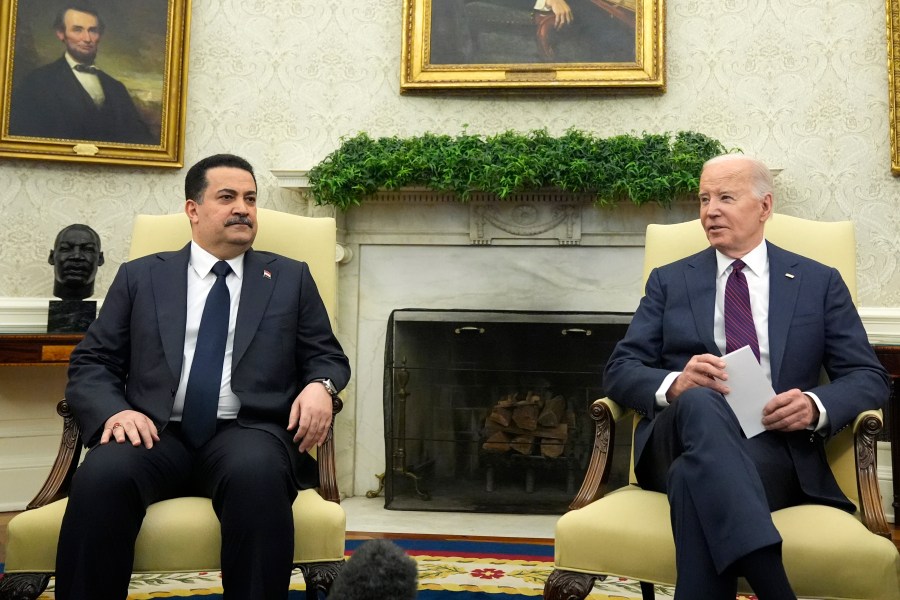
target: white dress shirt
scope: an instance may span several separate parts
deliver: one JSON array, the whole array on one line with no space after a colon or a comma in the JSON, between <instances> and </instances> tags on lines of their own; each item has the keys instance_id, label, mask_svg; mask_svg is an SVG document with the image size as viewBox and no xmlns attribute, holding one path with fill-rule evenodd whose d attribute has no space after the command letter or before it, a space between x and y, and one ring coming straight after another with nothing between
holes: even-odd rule
<instances>
[{"instance_id":1,"label":"white dress shirt","mask_svg":"<svg viewBox=\"0 0 900 600\"><path fill-rule=\"evenodd\" d=\"M176 393L171 420L180 422L183 411L186 389L196 347L201 318L207 297L216 280L216 276L211 269L219 260L192 241L190 252L190 259L187 271L187 312L183 364L179 385ZM230 313L217 415L217 419L232 419L236 417L241 403L231 388L231 376L235 326L240 300L244 253L227 261L233 272L227 276L226 282L230 295Z\"/></svg>"}]
</instances>

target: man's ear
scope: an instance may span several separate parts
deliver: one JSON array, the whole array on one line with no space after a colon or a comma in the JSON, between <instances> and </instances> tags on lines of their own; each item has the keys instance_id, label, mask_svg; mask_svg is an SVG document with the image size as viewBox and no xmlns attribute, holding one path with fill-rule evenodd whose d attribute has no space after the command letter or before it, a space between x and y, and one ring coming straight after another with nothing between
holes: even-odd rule
<instances>
[{"instance_id":1,"label":"man's ear","mask_svg":"<svg viewBox=\"0 0 900 600\"><path fill-rule=\"evenodd\" d=\"M767 193L761 200L762 210L761 221L765 221L770 218L773 210L773 196L771 193Z\"/></svg>"},{"instance_id":2,"label":"man's ear","mask_svg":"<svg viewBox=\"0 0 900 600\"><path fill-rule=\"evenodd\" d=\"M191 199L187 199L185 203L185 212L192 224L197 221L197 209L198 203Z\"/></svg>"},{"instance_id":3,"label":"man's ear","mask_svg":"<svg viewBox=\"0 0 900 600\"><path fill-rule=\"evenodd\" d=\"M98 261L98 266L102 266L103 265L105 261L103 251L99 252Z\"/></svg>"},{"instance_id":4,"label":"man's ear","mask_svg":"<svg viewBox=\"0 0 900 600\"><path fill-rule=\"evenodd\" d=\"M51 265L55 265L54 252L54 250L51 250L49 254L48 261L49 264Z\"/></svg>"}]
</instances>

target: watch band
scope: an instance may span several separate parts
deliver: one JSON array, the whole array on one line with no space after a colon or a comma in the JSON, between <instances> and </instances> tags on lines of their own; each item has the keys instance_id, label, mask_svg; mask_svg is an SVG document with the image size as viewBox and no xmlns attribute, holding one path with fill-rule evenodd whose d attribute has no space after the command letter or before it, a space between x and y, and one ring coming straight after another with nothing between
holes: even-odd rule
<instances>
[{"instance_id":1,"label":"watch band","mask_svg":"<svg viewBox=\"0 0 900 600\"><path fill-rule=\"evenodd\" d=\"M326 389L331 396L334 397L338 395L338 391L334 385L331 379L327 378L319 378L311 381L321 383Z\"/></svg>"}]
</instances>

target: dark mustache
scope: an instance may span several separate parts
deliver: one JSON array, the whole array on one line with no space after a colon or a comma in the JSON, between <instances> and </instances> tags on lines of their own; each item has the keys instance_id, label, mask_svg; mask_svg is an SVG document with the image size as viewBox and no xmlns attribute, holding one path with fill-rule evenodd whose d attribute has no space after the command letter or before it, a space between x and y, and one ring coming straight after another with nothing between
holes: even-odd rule
<instances>
[{"instance_id":1,"label":"dark mustache","mask_svg":"<svg viewBox=\"0 0 900 600\"><path fill-rule=\"evenodd\" d=\"M249 217L245 216L239 216L230 219L226 222L226 226L232 226L230 225L240 224L248 226L252 228L252 222Z\"/></svg>"}]
</instances>

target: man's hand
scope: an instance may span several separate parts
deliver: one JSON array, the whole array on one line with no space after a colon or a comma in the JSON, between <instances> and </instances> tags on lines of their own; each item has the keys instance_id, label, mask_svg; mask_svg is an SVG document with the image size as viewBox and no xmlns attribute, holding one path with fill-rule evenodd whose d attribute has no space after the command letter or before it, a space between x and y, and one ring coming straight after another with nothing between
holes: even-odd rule
<instances>
[{"instance_id":1,"label":"man's hand","mask_svg":"<svg viewBox=\"0 0 900 600\"><path fill-rule=\"evenodd\" d=\"M143 444L147 449L152 448L154 442L159 440L158 431L152 420L142 413L134 410L125 410L111 416L106 422L100 440L100 444L106 444L112 440L121 444L127 441L136 447Z\"/></svg>"},{"instance_id":2,"label":"man's hand","mask_svg":"<svg viewBox=\"0 0 900 600\"><path fill-rule=\"evenodd\" d=\"M706 387L726 395L730 390L722 381L728 379L725 370L725 361L720 357L710 354L694 355L684 368L682 372L673 382L666 394L668 401L673 402L682 393L688 389L696 387Z\"/></svg>"},{"instance_id":3,"label":"man's hand","mask_svg":"<svg viewBox=\"0 0 900 600\"><path fill-rule=\"evenodd\" d=\"M332 398L322 383L313 381L309 383L300 393L291 406L287 431L297 430L292 440L299 445L299 452L306 452L314 446L320 446L327 437L332 418Z\"/></svg>"},{"instance_id":4,"label":"man's hand","mask_svg":"<svg viewBox=\"0 0 900 600\"><path fill-rule=\"evenodd\" d=\"M786 392L778 394L767 403L763 410L762 424L767 430L786 431L794 431L803 430L814 424L818 423L819 417L819 410L812 398L795 388Z\"/></svg>"},{"instance_id":5,"label":"man's hand","mask_svg":"<svg viewBox=\"0 0 900 600\"><path fill-rule=\"evenodd\" d=\"M570 7L565 0L546 0L545 5L555 14L555 27L557 30L570 23L573 21L573 15Z\"/></svg>"}]
</instances>

